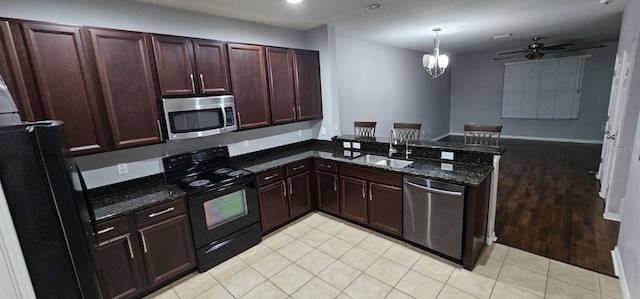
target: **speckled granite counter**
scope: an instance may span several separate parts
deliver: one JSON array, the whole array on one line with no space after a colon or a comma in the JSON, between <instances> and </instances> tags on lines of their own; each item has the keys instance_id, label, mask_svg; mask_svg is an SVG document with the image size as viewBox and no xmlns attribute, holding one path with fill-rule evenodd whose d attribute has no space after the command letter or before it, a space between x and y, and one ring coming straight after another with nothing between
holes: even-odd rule
<instances>
[{"instance_id":1,"label":"speckled granite counter","mask_svg":"<svg viewBox=\"0 0 640 299\"><path fill-rule=\"evenodd\" d=\"M186 193L173 184L165 183L162 175L158 175L93 189L89 191L93 206L95 215L97 221L101 221L126 214L165 202L180 198L185 196Z\"/></svg>"},{"instance_id":2,"label":"speckled granite counter","mask_svg":"<svg viewBox=\"0 0 640 299\"><path fill-rule=\"evenodd\" d=\"M315 143L302 143L289 149L283 147L266 151L260 155L250 154L237 157L234 158L234 163L240 167L253 172L258 173L270 170L295 162L310 158L320 158L372 168L392 171L408 175L418 176L468 186L477 186L493 171L493 166L471 164L455 162L451 163L428 159L423 159L409 156L414 163L404 168L397 168L385 166L368 164L364 162L354 161L352 156L345 156L343 148L333 148L327 144ZM370 153L380 155L385 155L379 153L362 151L360 154L365 154Z\"/></svg>"},{"instance_id":3,"label":"speckled granite counter","mask_svg":"<svg viewBox=\"0 0 640 299\"><path fill-rule=\"evenodd\" d=\"M435 141L421 140L411 141L410 144L414 147L419 147L432 149L456 151L474 153L479 153L500 155L506 151L506 147L502 146L497 148L484 146L476 146L466 145L462 143ZM382 143L388 145L389 139L388 137L363 137L352 135L342 135L332 138L335 140L342 140L355 141L365 143Z\"/></svg>"}]
</instances>

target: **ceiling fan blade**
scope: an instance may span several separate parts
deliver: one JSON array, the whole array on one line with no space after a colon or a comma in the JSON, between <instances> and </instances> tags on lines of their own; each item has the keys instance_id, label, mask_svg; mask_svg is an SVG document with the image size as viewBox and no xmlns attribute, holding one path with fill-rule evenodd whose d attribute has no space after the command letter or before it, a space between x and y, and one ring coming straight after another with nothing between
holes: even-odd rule
<instances>
[{"instance_id":1,"label":"ceiling fan blade","mask_svg":"<svg viewBox=\"0 0 640 299\"><path fill-rule=\"evenodd\" d=\"M527 49L528 50L524 50L514 51L508 52L498 53L498 55L505 55L510 54L521 53L525 53L531 51Z\"/></svg>"},{"instance_id":2,"label":"ceiling fan blade","mask_svg":"<svg viewBox=\"0 0 640 299\"><path fill-rule=\"evenodd\" d=\"M494 62L496 60L503 60L515 58L519 57L519 55L517 55L515 56L499 57L493 58Z\"/></svg>"},{"instance_id":3,"label":"ceiling fan blade","mask_svg":"<svg viewBox=\"0 0 640 299\"><path fill-rule=\"evenodd\" d=\"M550 53L560 52L575 51L589 49L600 48L607 47L604 45L596 45L598 46L593 46L577 48L565 49L551 50L546 51Z\"/></svg>"},{"instance_id":4,"label":"ceiling fan blade","mask_svg":"<svg viewBox=\"0 0 640 299\"><path fill-rule=\"evenodd\" d=\"M563 49L569 46L573 45L573 43L566 43L568 44L563 44L547 46L542 47L542 50L550 50Z\"/></svg>"}]
</instances>

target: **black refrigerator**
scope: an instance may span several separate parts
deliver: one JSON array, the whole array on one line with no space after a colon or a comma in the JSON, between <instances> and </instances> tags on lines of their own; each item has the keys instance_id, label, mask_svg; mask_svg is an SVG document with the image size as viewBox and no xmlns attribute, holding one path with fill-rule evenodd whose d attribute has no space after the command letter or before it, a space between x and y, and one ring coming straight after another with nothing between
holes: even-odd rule
<instances>
[{"instance_id":1,"label":"black refrigerator","mask_svg":"<svg viewBox=\"0 0 640 299\"><path fill-rule=\"evenodd\" d=\"M95 243L93 211L85 194L84 182L66 147L62 132L63 123L57 120L0 127L0 180L17 234L35 292L38 298L102 298L90 249Z\"/></svg>"}]
</instances>

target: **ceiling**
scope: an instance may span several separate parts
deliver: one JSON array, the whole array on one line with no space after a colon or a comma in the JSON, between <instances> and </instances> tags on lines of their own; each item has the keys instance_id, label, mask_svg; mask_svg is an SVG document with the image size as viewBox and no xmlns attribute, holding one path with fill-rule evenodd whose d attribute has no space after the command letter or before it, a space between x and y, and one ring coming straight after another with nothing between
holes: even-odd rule
<instances>
[{"instance_id":1,"label":"ceiling","mask_svg":"<svg viewBox=\"0 0 640 299\"><path fill-rule=\"evenodd\" d=\"M433 47L434 27L440 27L441 51L444 55L493 50L499 51L523 48L530 44L532 36L541 36L545 45L568 43L585 46L618 39L623 11L629 0L614 0L608 4L601 4L599 0L305 0L297 4L290 4L282 0L133 0L156 5L301 30L305 30L326 24L335 25L336 35L430 53ZM383 6L376 10L366 10L365 5L379 3ZM492 36L510 33L511 37L496 39Z\"/></svg>"}]
</instances>

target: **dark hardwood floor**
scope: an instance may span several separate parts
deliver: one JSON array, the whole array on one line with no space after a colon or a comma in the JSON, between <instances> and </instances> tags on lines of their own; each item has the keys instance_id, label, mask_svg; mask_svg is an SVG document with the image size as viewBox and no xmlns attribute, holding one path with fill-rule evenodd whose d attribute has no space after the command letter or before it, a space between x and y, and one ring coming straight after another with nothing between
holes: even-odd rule
<instances>
[{"instance_id":1,"label":"dark hardwood floor","mask_svg":"<svg viewBox=\"0 0 640 299\"><path fill-rule=\"evenodd\" d=\"M606 220L602 217L604 210L604 200L598 196L599 182L591 172L597 171L600 157L601 145L504 139L499 142L508 148L500 160L500 168L495 230L499 243L612 276L614 272L610 251L616 246L619 227L619 222ZM448 141L461 142L461 137L451 136Z\"/></svg>"}]
</instances>

